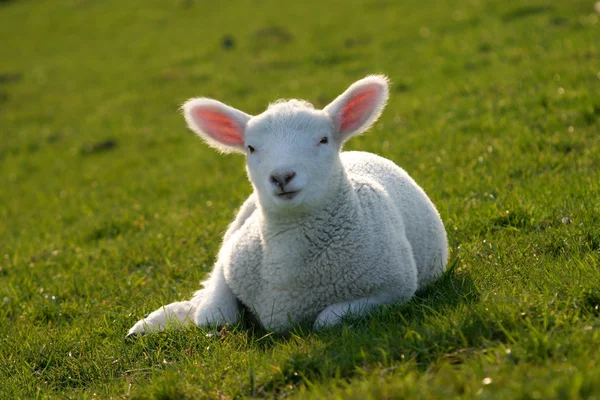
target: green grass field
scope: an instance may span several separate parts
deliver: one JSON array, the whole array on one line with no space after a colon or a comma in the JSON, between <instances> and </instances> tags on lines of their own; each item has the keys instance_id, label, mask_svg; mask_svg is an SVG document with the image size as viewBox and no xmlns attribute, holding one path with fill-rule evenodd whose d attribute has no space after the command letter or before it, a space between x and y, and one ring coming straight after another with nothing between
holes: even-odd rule
<instances>
[{"instance_id":1,"label":"green grass field","mask_svg":"<svg viewBox=\"0 0 600 400\"><path fill-rule=\"evenodd\" d=\"M592 1L495 0L309 1L282 4L277 1L174 1L0 0L0 398L221 398L411 398L600 399L600 22ZM253 326L233 326L219 336L194 328L148 336L129 342L123 340L129 326L160 305L190 297L212 265L227 224L250 191L241 155L219 156L188 131L177 107L190 96L214 97L250 113L260 113L269 102L281 97L305 98L321 108L357 79L372 73L386 73L393 82L390 103L374 130L350 142L347 148L371 151L391 159L408 171L432 198L447 226L452 264L444 278L407 304L384 307L365 320L348 321L343 327L315 333L301 326L287 336L270 335Z\"/></svg>"}]
</instances>

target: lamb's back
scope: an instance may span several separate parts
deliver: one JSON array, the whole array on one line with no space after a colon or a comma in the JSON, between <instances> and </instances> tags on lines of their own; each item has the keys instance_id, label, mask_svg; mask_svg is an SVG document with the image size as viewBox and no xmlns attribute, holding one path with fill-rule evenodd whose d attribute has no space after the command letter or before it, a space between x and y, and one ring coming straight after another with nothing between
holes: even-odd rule
<instances>
[{"instance_id":1,"label":"lamb's back","mask_svg":"<svg viewBox=\"0 0 600 400\"><path fill-rule=\"evenodd\" d=\"M435 207L423 190L404 170L391 161L375 154L364 152L342 152L341 159L351 182L370 180L381 186L402 217L406 236L412 247L418 271L419 287L423 287L428 282L442 274L446 267L448 254L446 232L440 217Z\"/></svg>"}]
</instances>

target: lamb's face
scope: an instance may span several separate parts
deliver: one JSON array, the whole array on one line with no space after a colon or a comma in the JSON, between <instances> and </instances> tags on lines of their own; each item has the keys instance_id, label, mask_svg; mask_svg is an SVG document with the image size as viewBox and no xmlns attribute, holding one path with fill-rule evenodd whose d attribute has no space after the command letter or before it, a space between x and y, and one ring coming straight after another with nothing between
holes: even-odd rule
<instances>
[{"instance_id":1,"label":"lamb's face","mask_svg":"<svg viewBox=\"0 0 600 400\"><path fill-rule=\"evenodd\" d=\"M189 127L211 146L223 152L246 153L248 174L266 211L294 208L298 210L308 207L320 207L328 195L334 195L342 169L339 153L342 144L351 137L365 131L376 121L384 107L388 97L388 81L384 76L370 76L356 82L322 110L316 110L308 103L298 100L280 101L273 104L263 113L255 117L213 99L201 98L190 99L183 106L184 115Z\"/></svg>"},{"instance_id":2,"label":"lamb's face","mask_svg":"<svg viewBox=\"0 0 600 400\"><path fill-rule=\"evenodd\" d=\"M313 109L300 102L291 101L272 105L265 113L251 119L247 126L244 141L247 154L247 169L249 177L260 198L261 203L269 210L287 209L291 207L300 208L318 206L325 198L334 179L338 176L337 169L341 168L339 156L339 144L333 134L333 122L325 112Z\"/></svg>"}]
</instances>

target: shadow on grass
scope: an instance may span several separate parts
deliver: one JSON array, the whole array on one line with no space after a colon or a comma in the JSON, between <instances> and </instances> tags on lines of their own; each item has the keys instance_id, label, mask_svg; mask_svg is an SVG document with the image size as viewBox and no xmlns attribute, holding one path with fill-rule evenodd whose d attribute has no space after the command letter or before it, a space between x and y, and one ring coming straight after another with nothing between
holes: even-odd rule
<instances>
[{"instance_id":1,"label":"shadow on grass","mask_svg":"<svg viewBox=\"0 0 600 400\"><path fill-rule=\"evenodd\" d=\"M417 293L409 303L384 306L367 317L347 319L343 325L313 333L310 323L299 325L291 333L284 335L271 334L266 331L246 313L245 321L219 333L202 331L200 335L191 335L189 330L152 335L143 339L144 344L134 346L134 350L141 351L147 356L160 355L158 359L149 361L151 365L160 365L161 360L174 361L180 358L182 353L187 357L203 357L209 350L211 340L222 341L233 346L251 347L268 355L275 350L288 347L289 355L274 362L278 372L253 376L241 389L241 393L254 396L278 397L285 396L295 387L332 379L351 379L365 371L395 369L399 364L421 371L427 370L439 362L457 364L477 353L484 352L490 342L507 342L506 332L513 328L510 324L510 318L499 315L487 316L477 309L479 294L469 274L455 272L456 260L444 276L424 290Z\"/></svg>"},{"instance_id":2,"label":"shadow on grass","mask_svg":"<svg viewBox=\"0 0 600 400\"><path fill-rule=\"evenodd\" d=\"M337 327L314 333L305 325L298 326L290 335L304 340L321 342L324 346L309 346L309 352L300 349L281 366L281 373L264 382L257 382L257 386L248 389L248 393L259 393L263 395L274 395L288 387L335 377L348 379L369 368L385 368L397 363L412 362L419 370L425 370L434 362L445 356L474 345L465 336L484 337L490 340L505 340L500 330L474 314L459 322L453 322L449 315L459 309L471 309L470 305L478 301L479 295L469 274L457 274L454 269L455 263L444 276L416 295L406 304L385 306L365 318L347 319L342 327ZM277 344L280 340L266 341L262 346L266 349Z\"/></svg>"},{"instance_id":3,"label":"shadow on grass","mask_svg":"<svg viewBox=\"0 0 600 400\"><path fill-rule=\"evenodd\" d=\"M529 6L525 6L516 8L506 13L502 17L502 19L507 22L536 15L545 13L552 10L552 7L548 6L541 6L531 5Z\"/></svg>"}]
</instances>

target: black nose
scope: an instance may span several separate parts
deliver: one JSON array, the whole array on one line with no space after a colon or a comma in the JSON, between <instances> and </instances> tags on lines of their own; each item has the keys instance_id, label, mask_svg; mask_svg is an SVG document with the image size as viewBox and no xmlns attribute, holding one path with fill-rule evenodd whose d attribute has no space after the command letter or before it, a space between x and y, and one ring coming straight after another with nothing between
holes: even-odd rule
<instances>
[{"instance_id":1,"label":"black nose","mask_svg":"<svg viewBox=\"0 0 600 400\"><path fill-rule=\"evenodd\" d=\"M296 173L292 171L287 171L283 172L273 173L269 178L271 183L277 186L282 190L283 190L286 185L289 184L296 175Z\"/></svg>"}]
</instances>

